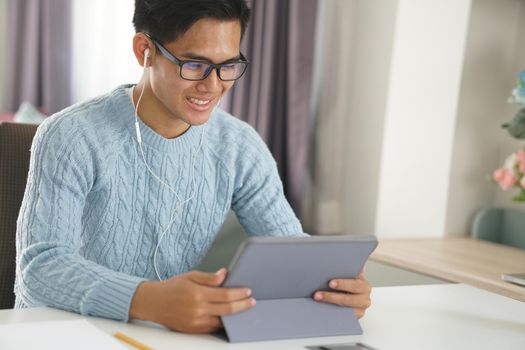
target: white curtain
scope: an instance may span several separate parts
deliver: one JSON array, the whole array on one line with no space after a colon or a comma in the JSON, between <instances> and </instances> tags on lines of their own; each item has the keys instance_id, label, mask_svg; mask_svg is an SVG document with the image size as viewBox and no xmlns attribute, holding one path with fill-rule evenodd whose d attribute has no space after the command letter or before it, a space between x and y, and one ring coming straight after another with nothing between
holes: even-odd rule
<instances>
[{"instance_id":1,"label":"white curtain","mask_svg":"<svg viewBox=\"0 0 525 350\"><path fill-rule=\"evenodd\" d=\"M134 1L128 0L114 0L110 1L104 0L73 0L73 66L72 70L73 88L73 101L78 102L109 91L121 83L136 83L140 78L142 71L133 54L132 47L132 39L134 32L132 21L134 6Z\"/></svg>"},{"instance_id":2,"label":"white curtain","mask_svg":"<svg viewBox=\"0 0 525 350\"><path fill-rule=\"evenodd\" d=\"M322 0L320 4L318 35L316 42L316 56L313 98L313 123L314 143L310 166L310 180L304 205L303 222L306 232L317 234L370 234L374 232L382 139L392 44L397 5L397 1L369 0Z\"/></svg>"},{"instance_id":3,"label":"white curtain","mask_svg":"<svg viewBox=\"0 0 525 350\"><path fill-rule=\"evenodd\" d=\"M320 8L318 20L318 30L316 44L316 53L313 106L314 115L313 122L314 144L312 148L310 185L304 206L303 224L306 232L318 234L329 234L341 232L342 228L343 194L341 190L344 186L344 164L343 160L345 120L348 104L343 92L349 90L349 80L342 78L348 76L348 71L351 66L352 21L344 21L341 16L353 17L355 1L338 1L326 0L320 2Z\"/></svg>"}]
</instances>

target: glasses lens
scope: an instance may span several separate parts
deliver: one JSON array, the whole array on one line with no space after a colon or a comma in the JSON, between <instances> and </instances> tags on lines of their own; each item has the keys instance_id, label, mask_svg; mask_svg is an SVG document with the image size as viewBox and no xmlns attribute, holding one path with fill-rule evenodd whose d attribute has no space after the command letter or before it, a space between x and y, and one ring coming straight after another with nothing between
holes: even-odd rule
<instances>
[{"instance_id":1,"label":"glasses lens","mask_svg":"<svg viewBox=\"0 0 525 350\"><path fill-rule=\"evenodd\" d=\"M212 66L204 62L196 61L189 61L182 64L181 69L181 74L182 78L189 80L201 80L206 78L210 72ZM220 79L228 81L231 80L236 80L242 76L247 66L246 62L234 62L230 63L227 63L220 66Z\"/></svg>"},{"instance_id":2,"label":"glasses lens","mask_svg":"<svg viewBox=\"0 0 525 350\"><path fill-rule=\"evenodd\" d=\"M185 62L181 67L181 74L182 78L192 80L199 80L203 79L203 77L207 75L211 67L209 64L203 62L193 61Z\"/></svg>"},{"instance_id":3,"label":"glasses lens","mask_svg":"<svg viewBox=\"0 0 525 350\"><path fill-rule=\"evenodd\" d=\"M242 62L232 62L234 63L230 63L222 65L220 69L220 78L223 80L235 80L241 77L244 72L246 68L246 63Z\"/></svg>"}]
</instances>

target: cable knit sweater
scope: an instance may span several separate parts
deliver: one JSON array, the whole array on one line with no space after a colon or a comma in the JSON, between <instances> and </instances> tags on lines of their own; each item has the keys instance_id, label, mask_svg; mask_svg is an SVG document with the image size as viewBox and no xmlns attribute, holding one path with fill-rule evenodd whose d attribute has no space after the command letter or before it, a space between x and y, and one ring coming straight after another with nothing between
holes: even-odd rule
<instances>
[{"instance_id":1,"label":"cable knit sweater","mask_svg":"<svg viewBox=\"0 0 525 350\"><path fill-rule=\"evenodd\" d=\"M140 121L145 159L156 175L176 190L176 194L155 179L146 168L136 138L134 127L134 107L124 85L107 94L68 108L47 119L38 129L31 150L31 159L27 185L18 220L17 238L16 307L49 306L85 314L127 321L131 300L139 282L156 279L153 263L154 251L161 233L174 216L174 221L161 243L157 256L157 267L163 279L191 270L199 263L211 245L228 212L232 207L248 235L302 235L302 227L285 199L275 162L263 141L250 126L217 108L205 125L192 127L182 135L173 139L165 139ZM183 200L192 195L191 165L194 156L195 196L176 212L177 195ZM203 143L199 149L202 133Z\"/></svg>"}]
</instances>

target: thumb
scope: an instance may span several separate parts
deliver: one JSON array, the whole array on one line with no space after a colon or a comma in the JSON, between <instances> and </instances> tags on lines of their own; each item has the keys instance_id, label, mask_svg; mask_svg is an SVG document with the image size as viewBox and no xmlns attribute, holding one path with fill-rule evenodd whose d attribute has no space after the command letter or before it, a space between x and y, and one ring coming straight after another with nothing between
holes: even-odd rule
<instances>
[{"instance_id":1,"label":"thumb","mask_svg":"<svg viewBox=\"0 0 525 350\"><path fill-rule=\"evenodd\" d=\"M187 274L187 278L195 283L202 285L209 286L220 286L223 282L226 276L226 269L222 268L217 271L218 272L212 273L197 271L192 271Z\"/></svg>"},{"instance_id":2,"label":"thumb","mask_svg":"<svg viewBox=\"0 0 525 350\"><path fill-rule=\"evenodd\" d=\"M365 266L363 266L360 271L357 277L355 278L359 279L363 279L364 277L365 270Z\"/></svg>"}]
</instances>

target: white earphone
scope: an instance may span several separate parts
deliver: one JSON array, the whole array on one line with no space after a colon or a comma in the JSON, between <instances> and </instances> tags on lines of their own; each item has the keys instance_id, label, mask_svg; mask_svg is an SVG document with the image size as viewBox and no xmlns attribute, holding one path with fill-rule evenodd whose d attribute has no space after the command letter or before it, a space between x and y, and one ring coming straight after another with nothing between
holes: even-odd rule
<instances>
[{"instance_id":1,"label":"white earphone","mask_svg":"<svg viewBox=\"0 0 525 350\"><path fill-rule=\"evenodd\" d=\"M145 87L144 83L135 107L135 127L137 140L144 164L151 175L160 183L165 186L176 196L177 200L174 212L166 228L162 232L156 246L153 257L153 265L157 278L162 281L160 274L157 267L157 254L162 240L167 232L174 222L177 214L180 208L194 197L196 192L195 173L195 161L197 153L199 153L203 144L205 126L202 127L201 135L198 148L192 156L191 165L191 176L192 190L190 196L185 199L181 199L177 191L155 174L148 164L146 160L142 146L142 142L140 128L138 118L138 111L139 105L144 93ZM143 68L145 73L147 66L147 60L149 57L150 49L146 48L144 52L144 59Z\"/></svg>"},{"instance_id":2,"label":"white earphone","mask_svg":"<svg viewBox=\"0 0 525 350\"><path fill-rule=\"evenodd\" d=\"M135 127L137 138L139 144L140 146L142 142L140 129L138 121L138 108L139 104L144 92L144 89L145 85L143 85L143 87L135 108ZM150 49L146 48L144 52L143 59L143 68L144 72L147 67L147 60L149 57ZM142 146L141 149L142 151Z\"/></svg>"}]
</instances>

